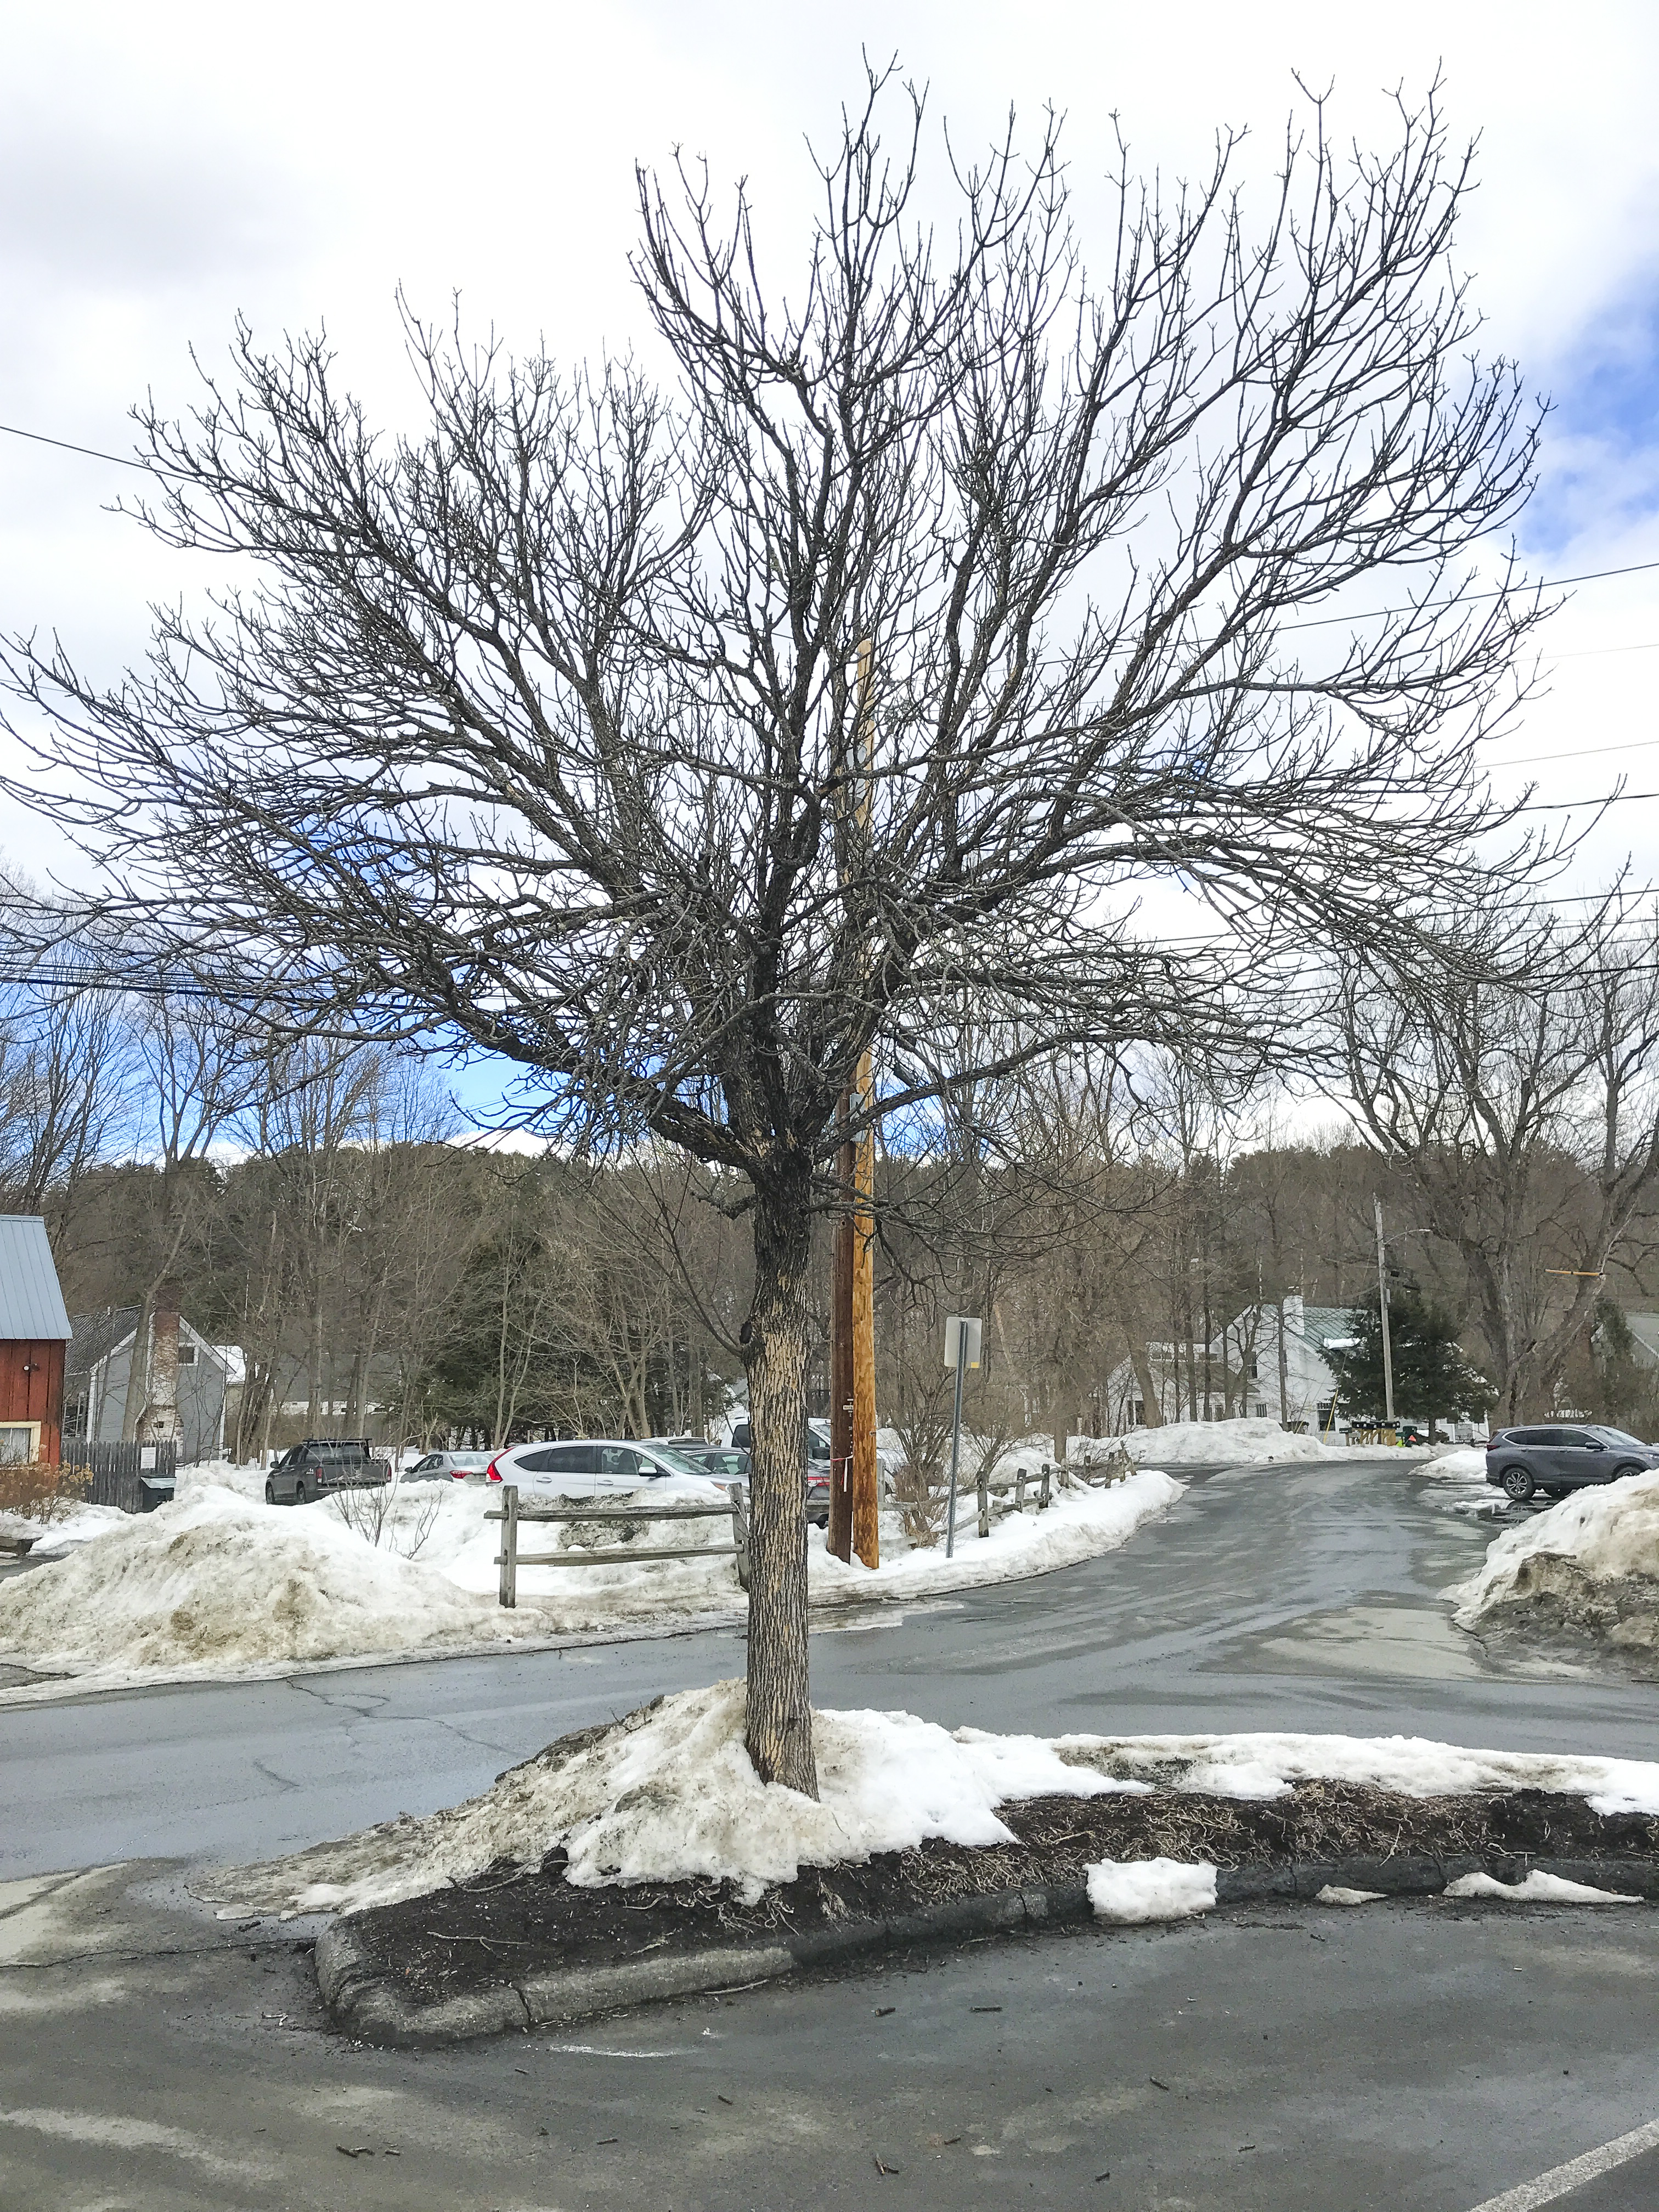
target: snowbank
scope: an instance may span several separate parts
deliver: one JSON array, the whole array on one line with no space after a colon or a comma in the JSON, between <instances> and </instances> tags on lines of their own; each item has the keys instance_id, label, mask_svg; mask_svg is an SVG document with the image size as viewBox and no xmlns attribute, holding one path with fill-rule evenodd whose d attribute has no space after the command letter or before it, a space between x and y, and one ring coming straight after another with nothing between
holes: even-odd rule
<instances>
[{"instance_id":1,"label":"snowbank","mask_svg":"<svg viewBox=\"0 0 1659 2212\"><path fill-rule=\"evenodd\" d=\"M793 1881L801 1864L861 1862L874 1853L912 1848L931 1835L971 1846L1013 1840L995 1808L1009 1800L1048 1794L1082 1797L1139 1787L1067 1763L1042 1739L948 1731L905 1713L830 1712L814 1716L820 1800L759 1783L744 1746L745 1687L731 1681L660 1699L611 1727L560 1743L503 1775L484 1796L421 1820L410 1816L273 1863L220 1875L204 1887L222 1905L271 1911L352 1910L412 1896L504 1862L532 1869L556 1846L568 1851L568 1880L581 1885L726 1877L753 1898L768 1884Z\"/></svg>"},{"instance_id":2,"label":"snowbank","mask_svg":"<svg viewBox=\"0 0 1659 2212\"><path fill-rule=\"evenodd\" d=\"M744 1688L735 1680L661 1699L609 1727L568 1738L504 1775L482 1796L422 1820L408 1816L265 1865L224 1872L203 1887L226 1910L295 1912L353 1910L416 1895L501 1864L533 1869L556 1847L568 1852L569 1880L586 1886L695 1878L731 1879L751 1901L767 1885L794 1880L802 1863L854 1863L936 1836L971 1846L1009 1840L997 1808L1025 1797L1170 1788L1258 1798L1313 1776L1363 1782L1413 1795L1529 1788L1585 1796L1597 1812L1659 1812L1659 1764L1477 1751L1413 1739L1296 1735L1048 1739L942 1728L901 1712L820 1711L813 1718L821 1800L759 1783L744 1746ZM1200 1867L1152 1872L1102 1861L1090 1874L1091 1897L1103 1917L1159 1918L1214 1904L1214 1870Z\"/></svg>"},{"instance_id":3,"label":"snowbank","mask_svg":"<svg viewBox=\"0 0 1659 2212\"><path fill-rule=\"evenodd\" d=\"M0 1589L0 1649L54 1669L131 1676L160 1669L220 1674L269 1663L398 1654L414 1648L504 1639L489 1607L458 1590L435 1571L369 1546L322 1506L298 1510L267 1507L218 1487L203 1487L191 1496L143 1516L126 1516L55 1565L19 1577Z\"/></svg>"},{"instance_id":4,"label":"snowbank","mask_svg":"<svg viewBox=\"0 0 1659 2212\"><path fill-rule=\"evenodd\" d=\"M175 1501L141 1517L95 1508L52 1531L53 1565L0 1586L0 1653L85 1686L115 1687L147 1680L256 1677L300 1666L532 1645L570 1636L645 1632L742 1618L745 1605L729 1554L730 1521L715 1516L677 1526L672 1541L708 1557L663 1562L520 1566L515 1611L496 1604L499 1490L476 1484L412 1484L294 1507L265 1505L261 1475L243 1469L239 1489L226 1486L211 1464L184 1471ZM882 1516L883 1565L874 1572L829 1556L822 1532L811 1532L808 1589L813 1607L898 1601L1040 1573L1113 1549L1181 1495L1182 1485L1149 1469L1106 1490L1058 1492L1050 1510L998 1519L986 1540L959 1528L957 1555L908 1548L896 1514ZM619 1545L623 1528L580 1522L525 1528L524 1550L584 1552ZM690 1480L654 1487L652 1495L725 1503L724 1492ZM0 1703L40 1696L40 1684L0 1692ZM654 1533L642 1519L636 1533L648 1545Z\"/></svg>"},{"instance_id":5,"label":"snowbank","mask_svg":"<svg viewBox=\"0 0 1659 2212\"><path fill-rule=\"evenodd\" d=\"M1048 1511L1036 1513L1033 1501L1024 1512L993 1520L990 1535L981 1540L972 1513L972 1492L959 1495L955 1557L947 1560L942 1540L935 1548L909 1548L898 1516L883 1513L881 1525L881 1565L874 1571L844 1563L827 1552L824 1531L809 1532L809 1588L813 1605L834 1605L915 1598L1040 1574L1115 1549L1148 1520L1172 1505L1186 1487L1160 1470L1147 1468L1109 1488L1055 1491Z\"/></svg>"},{"instance_id":6,"label":"snowbank","mask_svg":"<svg viewBox=\"0 0 1659 2212\"><path fill-rule=\"evenodd\" d=\"M1331 1461L1351 1464L1353 1455L1346 1446L1325 1445L1315 1436L1288 1431L1273 1420L1245 1418L1209 1422L1188 1421L1132 1431L1121 1437L1097 1440L1097 1451L1120 1449L1136 1464L1170 1467L1198 1465L1232 1467Z\"/></svg>"},{"instance_id":7,"label":"snowbank","mask_svg":"<svg viewBox=\"0 0 1659 2212\"><path fill-rule=\"evenodd\" d=\"M1659 1764L1576 1754L1526 1753L1472 1749L1411 1737L1363 1738L1334 1735L1256 1733L1226 1735L1107 1737L1068 1735L1054 1740L1060 1756L1116 1778L1238 1798L1267 1799L1283 1795L1297 1782L1318 1778L1366 1784L1413 1796L1528 1789L1586 1796L1595 1812L1659 1814Z\"/></svg>"},{"instance_id":8,"label":"snowbank","mask_svg":"<svg viewBox=\"0 0 1659 2212\"><path fill-rule=\"evenodd\" d=\"M1449 1593L1457 1602L1456 1622L1468 1630L1500 1622L1567 1627L1626 1648L1659 1651L1659 1471L1577 1492L1493 1540L1480 1573Z\"/></svg>"}]
</instances>

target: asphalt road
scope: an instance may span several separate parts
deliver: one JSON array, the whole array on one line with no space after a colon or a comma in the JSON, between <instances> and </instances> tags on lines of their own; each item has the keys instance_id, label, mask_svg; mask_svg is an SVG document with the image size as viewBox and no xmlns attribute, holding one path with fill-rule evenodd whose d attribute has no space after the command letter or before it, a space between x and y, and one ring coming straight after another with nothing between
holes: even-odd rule
<instances>
[{"instance_id":1,"label":"asphalt road","mask_svg":"<svg viewBox=\"0 0 1659 2212\"><path fill-rule=\"evenodd\" d=\"M1194 1477L1178 1506L1117 1552L1062 1571L902 1611L831 1616L812 1639L814 1699L823 1706L902 1707L949 1724L1039 1731L1159 1732L1278 1728L1415 1734L1505 1748L1599 1750L1659 1759L1659 1698L1652 1688L1479 1646L1452 1626L1440 1591L1477 1565L1492 1528L1434 1509L1446 1492L1413 1468L1388 1462ZM558 1735L627 1711L653 1696L741 1673L742 1638L731 1631L531 1655L315 1673L243 1686L173 1688L0 1710L0 1775L7 1812L0 1842L0 1879L137 1856L238 1858L268 1856L405 1812L423 1813L473 1793Z\"/></svg>"},{"instance_id":2,"label":"asphalt road","mask_svg":"<svg viewBox=\"0 0 1659 2212\"><path fill-rule=\"evenodd\" d=\"M1462 2212L1659 2116L1653 2005L1659 1914L1419 1904L1230 1913L1170 1931L1096 1932L996 1944L663 2009L568 2037L539 2035L419 2057L353 2049L325 2033L294 1928L225 1926L189 1906L178 1861L264 1853L462 1795L555 1735L657 1692L738 1671L742 1646L727 1634L501 1660L352 1671L244 1688L171 1690L0 1711L5 1890L0 1890L0 2203L7 2212L424 2206L698 2212L824 2203L1365 2212L1389 2205ZM1472 1565L1492 1531L1432 1510L1433 1487L1397 1464L1198 1479L1172 1515L1104 1560L866 1626L842 1620L813 1639L817 1702L897 1706L982 1726L1123 1730L1319 1727L1659 1757L1659 1695L1653 1688L1475 1646L1450 1629L1438 1589ZM1659 2199L1659 2154L1650 2153L1558 2198L1571 2212L1647 2212ZM60 1886L27 1878L117 1860L125 1865Z\"/></svg>"}]
</instances>

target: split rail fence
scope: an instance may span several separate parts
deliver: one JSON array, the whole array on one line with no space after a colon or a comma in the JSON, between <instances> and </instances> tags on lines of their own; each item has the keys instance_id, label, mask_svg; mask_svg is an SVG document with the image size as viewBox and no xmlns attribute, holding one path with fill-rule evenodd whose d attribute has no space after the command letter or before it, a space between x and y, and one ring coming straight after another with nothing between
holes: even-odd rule
<instances>
[{"instance_id":1,"label":"split rail fence","mask_svg":"<svg viewBox=\"0 0 1659 2212\"><path fill-rule=\"evenodd\" d=\"M501 1545L495 1559L500 1571L499 1605L511 1609L516 1607L516 1577L520 1565L571 1567L629 1565L649 1561L734 1559L739 1586L747 1589L749 1582L749 1534L747 1498L741 1486L732 1486L728 1504L619 1505L599 1506L566 1499L554 1504L523 1504L515 1484L502 1487L502 1505L485 1516L501 1523ZM730 1516L733 1538L731 1545L690 1545L645 1547L629 1543L603 1548L525 1553L519 1548L520 1527L525 1524L598 1523L604 1525L685 1522Z\"/></svg>"}]
</instances>

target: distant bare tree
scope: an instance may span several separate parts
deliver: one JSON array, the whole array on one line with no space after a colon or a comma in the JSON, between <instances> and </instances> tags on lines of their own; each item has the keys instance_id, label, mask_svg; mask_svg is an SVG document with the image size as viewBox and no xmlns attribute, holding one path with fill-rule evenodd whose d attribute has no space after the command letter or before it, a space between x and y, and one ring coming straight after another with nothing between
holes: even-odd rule
<instances>
[{"instance_id":1,"label":"distant bare tree","mask_svg":"<svg viewBox=\"0 0 1659 2212\"><path fill-rule=\"evenodd\" d=\"M1659 1180L1659 930L1651 921L1623 926L1612 902L1580 927L1522 916L1507 902L1476 912L1465 959L1425 966L1357 955L1348 962L1340 1005L1346 1084L1364 1128L1401 1172L1426 1217L1422 1225L1454 1247L1465 1262L1499 1390L1498 1419L1511 1422L1545 1410L1568 1352L1589 1328L1607 1268Z\"/></svg>"},{"instance_id":2,"label":"distant bare tree","mask_svg":"<svg viewBox=\"0 0 1659 2212\"><path fill-rule=\"evenodd\" d=\"M642 174L637 279L674 380L661 390L629 361L566 377L544 358L511 364L409 322L430 420L419 438L377 441L318 338L264 354L240 331L234 387L210 385L191 424L140 416L159 472L149 524L168 544L252 562L252 581L205 623L164 611L148 670L103 692L54 649L14 644L10 681L52 724L48 777L123 889L296 1023L465 1041L518 1061L544 1129L592 1146L649 1133L718 1170L753 1223L754 1298L743 1333L755 1443L747 1742L761 1777L813 1792L801 1467L813 1210L831 1202L838 1103L872 1045L883 1071L863 1116L924 1116L939 1090L921 1053L943 999L985 1009L986 1081L1054 1045L1180 1036L1200 1053L1239 1018L1229 986L1269 974L1280 944L1404 931L1487 813L1474 759L1540 606L1504 572L1485 599L1467 596L1469 560L1516 515L1529 486L1537 429L1512 370L1473 359L1475 324L1449 251L1467 178L1431 95L1382 158L1335 150L1316 105L1287 145L1259 221L1235 186L1232 140L1199 186L1165 196L1121 173L1102 273L1084 267L1054 125L1026 161L1010 142L955 178L958 222L935 239L915 217L921 103L904 106L897 154L883 150L877 81L822 170L820 213L788 298L763 279L746 198L725 218L695 170L669 193ZM1137 884L1177 873L1231 928L1231 952L1158 945L1124 918Z\"/></svg>"}]
</instances>

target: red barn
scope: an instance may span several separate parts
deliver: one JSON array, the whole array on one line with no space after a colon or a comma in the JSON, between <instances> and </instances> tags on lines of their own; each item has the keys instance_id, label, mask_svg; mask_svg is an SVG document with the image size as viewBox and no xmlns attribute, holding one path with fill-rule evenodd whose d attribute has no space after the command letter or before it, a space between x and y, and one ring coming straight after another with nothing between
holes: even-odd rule
<instances>
[{"instance_id":1,"label":"red barn","mask_svg":"<svg viewBox=\"0 0 1659 2212\"><path fill-rule=\"evenodd\" d=\"M59 1460L64 1366L70 1328L43 1219L37 1216L0 1216L0 1461Z\"/></svg>"}]
</instances>

